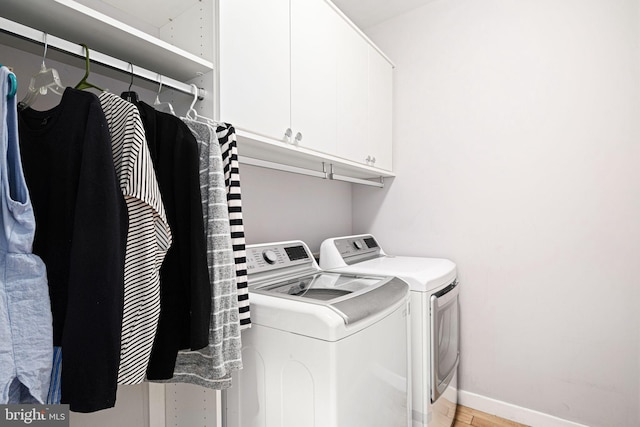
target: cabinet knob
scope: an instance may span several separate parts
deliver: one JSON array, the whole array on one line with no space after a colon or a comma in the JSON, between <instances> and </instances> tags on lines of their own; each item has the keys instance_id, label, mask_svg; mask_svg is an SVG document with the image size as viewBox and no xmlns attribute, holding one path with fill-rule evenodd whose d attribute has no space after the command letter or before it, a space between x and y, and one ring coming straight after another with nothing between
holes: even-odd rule
<instances>
[{"instance_id":1,"label":"cabinet knob","mask_svg":"<svg viewBox=\"0 0 640 427\"><path fill-rule=\"evenodd\" d=\"M370 164L370 163L372 160L371 156L368 155L365 160L366 164Z\"/></svg>"},{"instance_id":2,"label":"cabinet knob","mask_svg":"<svg viewBox=\"0 0 640 427\"><path fill-rule=\"evenodd\" d=\"M371 161L374 165L376 162L376 158L374 157L372 157Z\"/></svg>"},{"instance_id":3,"label":"cabinet knob","mask_svg":"<svg viewBox=\"0 0 640 427\"><path fill-rule=\"evenodd\" d=\"M287 128L284 133L285 139L290 140L292 136L292 130L291 128Z\"/></svg>"},{"instance_id":4,"label":"cabinet knob","mask_svg":"<svg viewBox=\"0 0 640 427\"><path fill-rule=\"evenodd\" d=\"M302 132L297 132L297 133L294 140L295 142L293 143L297 144L301 141L303 137L301 133Z\"/></svg>"}]
</instances>

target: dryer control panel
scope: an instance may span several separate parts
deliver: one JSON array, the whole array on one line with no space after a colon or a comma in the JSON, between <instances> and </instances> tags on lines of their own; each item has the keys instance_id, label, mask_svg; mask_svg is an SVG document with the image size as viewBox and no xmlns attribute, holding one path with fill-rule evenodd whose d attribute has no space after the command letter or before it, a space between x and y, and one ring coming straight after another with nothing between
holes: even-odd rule
<instances>
[{"instance_id":1,"label":"dryer control panel","mask_svg":"<svg viewBox=\"0 0 640 427\"><path fill-rule=\"evenodd\" d=\"M336 249L346 264L348 265L379 257L384 255L380 247L375 239L372 235L361 235L335 239L333 243Z\"/></svg>"}]
</instances>

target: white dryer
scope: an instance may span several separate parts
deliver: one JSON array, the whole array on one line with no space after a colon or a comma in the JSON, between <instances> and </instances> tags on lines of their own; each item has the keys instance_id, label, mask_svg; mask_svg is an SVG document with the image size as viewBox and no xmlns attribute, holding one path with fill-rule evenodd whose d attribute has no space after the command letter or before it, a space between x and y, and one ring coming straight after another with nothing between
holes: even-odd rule
<instances>
[{"instance_id":1,"label":"white dryer","mask_svg":"<svg viewBox=\"0 0 640 427\"><path fill-rule=\"evenodd\" d=\"M322 272L307 247L301 240L247 246L247 257L249 288L252 314L252 327L242 332L243 350L243 369L233 375L232 387L226 391L225 426L230 427L410 427L409 374L407 343L409 338L409 286L399 278Z\"/></svg>"},{"instance_id":2,"label":"white dryer","mask_svg":"<svg viewBox=\"0 0 640 427\"><path fill-rule=\"evenodd\" d=\"M386 254L372 235L357 235L327 239L321 244L320 267L328 271L396 276L405 280L410 286L411 335L410 346L411 350L412 418L412 427L450 427L453 423L457 402L457 368L459 360L459 312L458 295L459 289L455 264L447 259L395 256Z\"/></svg>"}]
</instances>

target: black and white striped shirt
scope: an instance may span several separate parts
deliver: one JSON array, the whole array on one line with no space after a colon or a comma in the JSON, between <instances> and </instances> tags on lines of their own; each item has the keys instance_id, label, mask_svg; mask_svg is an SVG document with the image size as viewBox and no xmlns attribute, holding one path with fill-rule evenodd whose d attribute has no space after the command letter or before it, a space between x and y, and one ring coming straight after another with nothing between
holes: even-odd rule
<instances>
[{"instance_id":1,"label":"black and white striped shirt","mask_svg":"<svg viewBox=\"0 0 640 427\"><path fill-rule=\"evenodd\" d=\"M129 218L129 227L127 238L124 279L124 306L121 341L121 353L118 377L118 384L137 384L143 382L157 328L160 311L160 279L159 270L172 241L171 235L148 147L145 138L143 123L137 108L132 104L114 94L103 92L99 97L101 105L106 117L112 141L113 160L122 193L125 197Z\"/></svg>"},{"instance_id":2,"label":"black and white striped shirt","mask_svg":"<svg viewBox=\"0 0 640 427\"><path fill-rule=\"evenodd\" d=\"M221 148L227 193L227 198L233 247L236 266L238 301L241 329L249 328L251 324L247 275L245 238L242 211L239 166L235 129L232 125L225 123L219 123L216 129L217 137Z\"/></svg>"}]
</instances>

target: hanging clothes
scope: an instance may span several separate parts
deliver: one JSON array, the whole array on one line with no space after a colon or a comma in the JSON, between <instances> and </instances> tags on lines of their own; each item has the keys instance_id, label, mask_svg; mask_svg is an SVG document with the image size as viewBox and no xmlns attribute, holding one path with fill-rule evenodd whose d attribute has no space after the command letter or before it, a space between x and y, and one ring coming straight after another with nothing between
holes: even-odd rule
<instances>
[{"instance_id":1,"label":"hanging clothes","mask_svg":"<svg viewBox=\"0 0 640 427\"><path fill-rule=\"evenodd\" d=\"M173 378L167 382L190 383L213 389L225 389L231 387L231 372L242 368L240 327L237 294L236 269L230 233L230 226L221 149L213 128L206 124L186 119L185 122L197 140L199 152L199 163L200 189L204 224L207 242L207 261L212 292L211 309L211 321L209 333L209 345L201 350L189 351L182 350L178 354Z\"/></svg>"},{"instance_id":2,"label":"hanging clothes","mask_svg":"<svg viewBox=\"0 0 640 427\"><path fill-rule=\"evenodd\" d=\"M148 380L172 379L178 351L182 349L198 350L209 345L209 330L211 310L211 293L206 256L206 247L199 184L199 164L197 142L185 124L175 116L157 111L143 101L137 104L143 121L147 140L170 227L172 231L173 243L167 254L161 269L161 310L159 323L147 372Z\"/></svg>"},{"instance_id":3,"label":"hanging clothes","mask_svg":"<svg viewBox=\"0 0 640 427\"><path fill-rule=\"evenodd\" d=\"M62 348L59 346L53 346L53 359L50 380L50 385L49 390L47 396L46 404L60 404L62 396L61 384L62 364Z\"/></svg>"},{"instance_id":4,"label":"hanging clothes","mask_svg":"<svg viewBox=\"0 0 640 427\"><path fill-rule=\"evenodd\" d=\"M245 237L242 213L239 166L236 136L234 127L227 123L220 123L216 129L217 138L221 147L227 194L228 209L230 219L231 235L236 267L238 302L241 330L251 326L246 260Z\"/></svg>"},{"instance_id":5,"label":"hanging clothes","mask_svg":"<svg viewBox=\"0 0 640 427\"><path fill-rule=\"evenodd\" d=\"M53 340L52 317L45 265L40 258L31 252L35 231L35 218L21 163L18 138L17 114L15 93L10 97L9 77L13 75L8 68L0 66L0 273L0 404L46 404L53 356Z\"/></svg>"},{"instance_id":6,"label":"hanging clothes","mask_svg":"<svg viewBox=\"0 0 640 427\"><path fill-rule=\"evenodd\" d=\"M20 146L26 181L31 194L37 225L33 250L46 263L53 316L53 344L62 347L64 361L61 374L62 390L62 403L69 403L71 411L90 412L111 407L115 405L122 325L124 261L128 223L126 206L115 172L107 123L98 98L92 93L66 88L59 105L47 111L36 111L30 108L21 111L19 117Z\"/></svg>"},{"instance_id":7,"label":"hanging clothes","mask_svg":"<svg viewBox=\"0 0 640 427\"><path fill-rule=\"evenodd\" d=\"M143 123L137 108L131 103L112 93L103 92L98 96L108 124L111 137L114 165L127 206L129 218L129 225L126 249L124 279L124 307L122 328L121 349L118 379L118 384L139 384L144 380L160 315L160 268L171 243L171 235L149 151L145 138Z\"/></svg>"}]
</instances>

